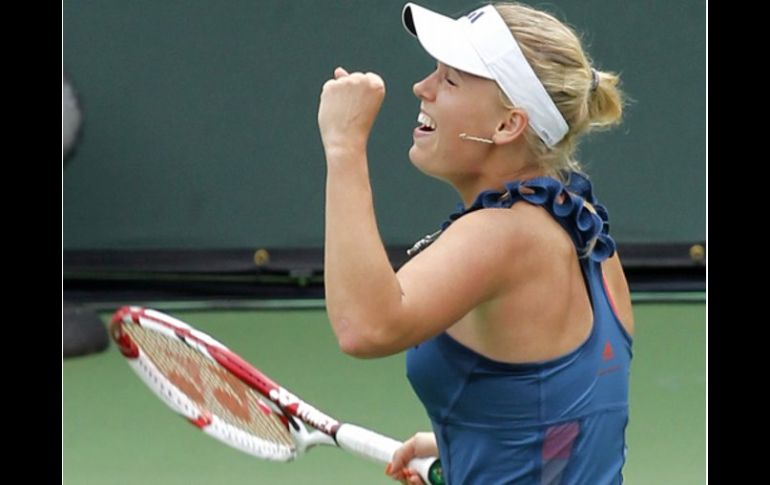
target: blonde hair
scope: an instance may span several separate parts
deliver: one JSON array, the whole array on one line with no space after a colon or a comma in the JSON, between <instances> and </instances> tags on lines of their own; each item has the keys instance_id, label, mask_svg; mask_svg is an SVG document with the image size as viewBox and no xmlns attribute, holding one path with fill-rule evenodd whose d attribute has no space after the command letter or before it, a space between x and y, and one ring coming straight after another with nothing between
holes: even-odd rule
<instances>
[{"instance_id":1,"label":"blonde hair","mask_svg":"<svg viewBox=\"0 0 770 485\"><path fill-rule=\"evenodd\" d=\"M526 131L525 138L538 164L551 175L562 177L565 171L581 171L580 163L574 158L580 137L589 132L608 128L621 122L624 96L618 87L620 79L616 73L593 70L591 62L582 47L580 40L574 31L551 15L522 4L512 3L495 3L495 7L513 34L525 57L566 121L569 127L568 133L554 147L549 148L530 127ZM500 91L501 98L507 107L514 108L509 99Z\"/></svg>"}]
</instances>

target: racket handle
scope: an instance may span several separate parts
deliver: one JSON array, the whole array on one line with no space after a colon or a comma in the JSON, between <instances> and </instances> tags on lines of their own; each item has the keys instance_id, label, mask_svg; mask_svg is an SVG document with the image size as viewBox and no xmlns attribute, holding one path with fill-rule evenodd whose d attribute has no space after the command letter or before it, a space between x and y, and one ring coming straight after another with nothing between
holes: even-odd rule
<instances>
[{"instance_id":1,"label":"racket handle","mask_svg":"<svg viewBox=\"0 0 770 485\"><path fill-rule=\"evenodd\" d=\"M337 431L336 440L340 447L349 452L384 464L390 463L395 452L403 443L367 429L351 424L342 424ZM427 457L425 458L416 458L410 461L409 468L417 471L425 483L431 485L444 485L439 460L435 457Z\"/></svg>"},{"instance_id":2,"label":"racket handle","mask_svg":"<svg viewBox=\"0 0 770 485\"><path fill-rule=\"evenodd\" d=\"M417 472L426 484L431 485L444 485L443 474L439 458L430 456L432 457L415 458L410 461L408 465L409 468Z\"/></svg>"}]
</instances>

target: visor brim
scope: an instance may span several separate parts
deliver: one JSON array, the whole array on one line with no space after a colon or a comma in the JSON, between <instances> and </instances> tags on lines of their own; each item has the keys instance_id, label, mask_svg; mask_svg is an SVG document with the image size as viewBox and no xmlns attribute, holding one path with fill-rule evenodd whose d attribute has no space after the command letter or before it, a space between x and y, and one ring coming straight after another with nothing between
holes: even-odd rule
<instances>
[{"instance_id":1,"label":"visor brim","mask_svg":"<svg viewBox=\"0 0 770 485\"><path fill-rule=\"evenodd\" d=\"M407 3L404 7L402 13L402 21L406 30L417 38L427 53L437 60L456 69L487 79L494 79L494 77L479 56L468 37L466 24L468 19L456 20L442 15L412 3Z\"/></svg>"}]
</instances>

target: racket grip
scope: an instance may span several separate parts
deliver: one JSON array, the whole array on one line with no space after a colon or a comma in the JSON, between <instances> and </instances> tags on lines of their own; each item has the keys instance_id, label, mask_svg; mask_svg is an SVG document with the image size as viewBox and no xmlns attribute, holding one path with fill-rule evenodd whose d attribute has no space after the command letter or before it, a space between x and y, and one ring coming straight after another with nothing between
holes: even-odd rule
<instances>
[{"instance_id":1,"label":"racket grip","mask_svg":"<svg viewBox=\"0 0 770 485\"><path fill-rule=\"evenodd\" d=\"M426 484L431 485L444 485L442 470L440 460L436 457L430 456L432 457L415 458L410 461L408 465L409 468L417 472Z\"/></svg>"},{"instance_id":2,"label":"racket grip","mask_svg":"<svg viewBox=\"0 0 770 485\"><path fill-rule=\"evenodd\" d=\"M351 424L342 424L337 431L336 440L340 447L349 452L384 464L390 463L395 452L403 443L367 429ZM431 485L444 485L439 460L435 457L427 457L425 458L416 458L410 461L409 468L417 471L425 483Z\"/></svg>"}]
</instances>

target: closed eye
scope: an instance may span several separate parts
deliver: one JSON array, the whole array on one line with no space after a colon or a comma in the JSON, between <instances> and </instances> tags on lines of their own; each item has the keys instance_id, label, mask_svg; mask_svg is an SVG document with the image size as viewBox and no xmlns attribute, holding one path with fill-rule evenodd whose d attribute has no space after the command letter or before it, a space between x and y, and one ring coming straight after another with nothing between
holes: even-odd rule
<instances>
[{"instance_id":1,"label":"closed eye","mask_svg":"<svg viewBox=\"0 0 770 485\"><path fill-rule=\"evenodd\" d=\"M452 81L449 77L445 77L445 81L451 85L452 86L456 87L457 85L456 83Z\"/></svg>"}]
</instances>

